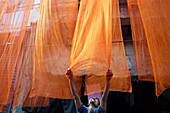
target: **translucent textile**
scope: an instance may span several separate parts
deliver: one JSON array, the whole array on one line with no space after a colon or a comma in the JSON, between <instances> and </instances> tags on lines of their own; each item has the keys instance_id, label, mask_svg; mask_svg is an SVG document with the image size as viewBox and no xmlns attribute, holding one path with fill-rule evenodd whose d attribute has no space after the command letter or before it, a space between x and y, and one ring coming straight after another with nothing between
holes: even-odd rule
<instances>
[{"instance_id":1,"label":"translucent textile","mask_svg":"<svg viewBox=\"0 0 170 113\"><path fill-rule=\"evenodd\" d=\"M19 105L24 103L29 94L29 92L31 88L32 81L33 59L34 46L36 33L36 23L32 23L30 29L29 27L26 31L22 45L21 52L20 50L20 55L17 68L17 73L18 77L16 81L14 97L13 104L13 109L17 107Z\"/></svg>"},{"instance_id":2,"label":"translucent textile","mask_svg":"<svg viewBox=\"0 0 170 113\"><path fill-rule=\"evenodd\" d=\"M74 73L75 74L81 74L82 70L86 70L86 73L101 74L105 74L105 73L110 66L111 53L112 37L112 0L102 1L104 0L82 0L80 4L79 12L75 30L73 39L70 60L70 67Z\"/></svg>"},{"instance_id":3,"label":"translucent textile","mask_svg":"<svg viewBox=\"0 0 170 113\"><path fill-rule=\"evenodd\" d=\"M153 72L155 80L156 86L156 93L158 97L165 89L170 88L170 73L169 75L170 67L170 57L169 59L170 53L170 6L169 8L170 1L168 0L137 0L138 5L141 16L143 23L149 50L151 58L151 60L153 68Z\"/></svg>"},{"instance_id":4,"label":"translucent textile","mask_svg":"<svg viewBox=\"0 0 170 113\"><path fill-rule=\"evenodd\" d=\"M110 90L113 91L131 92L131 80L129 71L127 66L127 62L123 43L113 43L111 42L123 40L122 36L121 31L120 17L119 4L118 0L108 0L110 1L96 0L91 1L89 0L82 0L80 6L78 18L76 26L75 33L73 38L73 42L70 60L70 66L76 74L81 73L87 74L85 76L85 83L86 87L85 94L92 94L103 91L105 84L105 75L108 68L112 69L114 75L111 81L111 85ZM112 49L112 54L110 53Z\"/></svg>"},{"instance_id":5,"label":"translucent textile","mask_svg":"<svg viewBox=\"0 0 170 113\"><path fill-rule=\"evenodd\" d=\"M75 24L78 11L78 1L76 0L41 0L40 3L40 9L39 13L41 18L39 18L37 24L37 28L35 42L35 46L33 56L33 71L32 75L33 75L31 91L30 90L29 98L36 97L40 97L69 99L73 98L70 91L68 80L65 76L66 71L68 67L70 54L70 44L69 40L71 40L74 29ZM75 82L76 81L77 90L80 94L81 82L81 78L76 78Z\"/></svg>"},{"instance_id":6,"label":"translucent textile","mask_svg":"<svg viewBox=\"0 0 170 113\"><path fill-rule=\"evenodd\" d=\"M14 89L12 88L15 88L10 85L13 85L12 79L14 78L15 72L15 71L17 64L21 47L25 33L29 17L30 11L31 7L32 9L33 0L23 0L22 2L19 0L13 1L15 0L3 0L1 1L0 2L0 9L2 9L0 12L0 39L1 37L0 42L0 70L1 68L0 75L0 105L5 105L11 102L12 102L12 93Z\"/></svg>"},{"instance_id":7,"label":"translucent textile","mask_svg":"<svg viewBox=\"0 0 170 113\"><path fill-rule=\"evenodd\" d=\"M142 81L149 81L154 82L154 78L153 74L151 61L150 56L150 54L148 48L148 44L146 38L146 36L142 21L137 2L137 0L128 0L128 7L130 16L130 20L131 24L132 34L133 42L135 50L136 62L138 74L138 79Z\"/></svg>"},{"instance_id":8,"label":"translucent textile","mask_svg":"<svg viewBox=\"0 0 170 113\"><path fill-rule=\"evenodd\" d=\"M104 76L108 68L112 69L114 74L111 83L111 90L116 91L131 92L131 88L130 75L127 67L127 63L123 43L112 43L112 39L114 41L122 40L119 7L118 0L110 0L106 1L100 0L96 0L92 1L88 0L81 1L80 11L77 21L78 7L78 0L41 0L37 23L30 23L30 13L33 8L33 4L34 0L15 0L15 2L11 0L1 0L0 11L0 63L4 65L0 65L0 86L0 110L6 104L11 102L13 96L9 93L15 89L13 104L13 108L17 107L20 103L25 107L47 106L49 103L49 98L73 99L70 90L68 80L65 76L66 71L69 66L69 57L71 61L70 66L74 72L75 82L78 93L80 94L80 92L82 81L82 74L86 69L86 94L90 94L102 91L104 87ZM70 55L70 51L72 45L71 58ZM72 39L73 39L73 43L71 43ZM93 83L99 83L97 85ZM94 91L93 88L97 88ZM74 33L74 40L73 38Z\"/></svg>"}]
</instances>

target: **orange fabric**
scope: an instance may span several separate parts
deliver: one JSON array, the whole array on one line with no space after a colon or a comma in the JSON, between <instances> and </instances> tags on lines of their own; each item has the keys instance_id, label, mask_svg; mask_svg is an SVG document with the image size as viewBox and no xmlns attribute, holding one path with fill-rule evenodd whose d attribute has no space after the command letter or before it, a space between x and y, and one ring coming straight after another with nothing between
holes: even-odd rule
<instances>
[{"instance_id":1,"label":"orange fabric","mask_svg":"<svg viewBox=\"0 0 170 113\"><path fill-rule=\"evenodd\" d=\"M165 89L170 88L170 73L169 75L170 69L170 57L169 59L170 53L170 10L169 3L170 5L170 0L137 0L141 16L146 34L146 38L148 43L149 53L150 51L151 60L153 68L153 70L156 86L156 93L158 97Z\"/></svg>"},{"instance_id":2,"label":"orange fabric","mask_svg":"<svg viewBox=\"0 0 170 113\"><path fill-rule=\"evenodd\" d=\"M70 67L73 69L74 73L82 73L84 69L86 73L85 77L86 87L85 94L92 94L103 91L105 84L105 75L108 68L111 68L114 74L114 75L111 81L111 85L110 90L113 91L131 92L131 81L130 74L128 69L127 64L124 47L123 43L113 43L113 45L111 40L116 41L122 40L120 18L119 8L119 4L118 0L108 0L110 1L96 0L91 1L89 0L81 0L80 8L77 23L73 40L70 62ZM112 51L112 57L111 54L111 49Z\"/></svg>"},{"instance_id":3,"label":"orange fabric","mask_svg":"<svg viewBox=\"0 0 170 113\"><path fill-rule=\"evenodd\" d=\"M49 103L50 99L46 97L34 97L32 98L27 98L24 102L23 107L45 107L49 106L50 101Z\"/></svg>"},{"instance_id":4,"label":"orange fabric","mask_svg":"<svg viewBox=\"0 0 170 113\"><path fill-rule=\"evenodd\" d=\"M153 74L151 61L147 43L146 36L140 14L137 2L137 0L128 0L128 6L130 17L131 26L132 30L132 35L134 47L135 48L136 62L138 73L138 79L144 81L149 81L154 82L154 78Z\"/></svg>"},{"instance_id":5,"label":"orange fabric","mask_svg":"<svg viewBox=\"0 0 170 113\"><path fill-rule=\"evenodd\" d=\"M124 45L122 42L118 43L114 43L114 42L122 40L123 41L122 35L121 32L120 15L119 8L119 4L118 0L113 0L112 3L112 32L113 30L112 39L113 40L112 47L111 65L110 68L111 68L113 72L113 76L111 82L110 91L130 92L132 91L131 84L131 79L127 64L127 62L125 54ZM86 75L86 94L93 94L98 92L102 92L104 90L105 84L105 76L93 75Z\"/></svg>"},{"instance_id":6,"label":"orange fabric","mask_svg":"<svg viewBox=\"0 0 170 113\"><path fill-rule=\"evenodd\" d=\"M0 43L2 48L0 50L1 50L0 59L0 70L1 68L0 77L0 100L0 104L4 105L11 102L12 101L12 97L13 87L11 87L16 65L17 65L17 61L19 56L20 51L22 42L25 34L25 29L27 25L30 12L29 10L33 3L33 0L26 0L19 5L15 5L20 1L13 1L9 0L7 3L8 8L9 7L12 5L16 7L12 8L11 13L9 13L7 14L5 10L7 9L6 7L3 14L1 11L1 15L0 24L1 22L0 29L1 27L0 33L9 33L9 35L5 35L5 37L1 37L5 39L4 40L2 39L4 43ZM20 6L21 6L23 5L26 7L19 9L17 8ZM1 3L3 2L5 1L1 1Z\"/></svg>"},{"instance_id":7,"label":"orange fabric","mask_svg":"<svg viewBox=\"0 0 170 113\"><path fill-rule=\"evenodd\" d=\"M110 66L111 51L112 39L112 0L102 1L104 0L82 0L80 4L79 14L78 17L74 34L70 59L70 67L73 71L75 75L83 73L82 72L82 70L86 70L87 73L100 74L104 74Z\"/></svg>"},{"instance_id":8,"label":"orange fabric","mask_svg":"<svg viewBox=\"0 0 170 113\"><path fill-rule=\"evenodd\" d=\"M32 85L30 93L29 98L36 97L40 97L69 99L73 98L70 91L68 80L65 76L66 71L68 67L70 52L69 40L73 39L72 38L71 34L73 34L73 29L75 25L75 21L78 10L78 1L76 0L41 0L40 5L40 11L41 19L40 17L37 24L37 28L35 42L35 46L33 60L33 78ZM81 83L81 78L77 78L76 83L78 93L79 91L80 93Z\"/></svg>"},{"instance_id":9,"label":"orange fabric","mask_svg":"<svg viewBox=\"0 0 170 113\"><path fill-rule=\"evenodd\" d=\"M7 9L8 5L7 7L9 0L2 0L0 3L0 22L2 18Z\"/></svg>"},{"instance_id":10,"label":"orange fabric","mask_svg":"<svg viewBox=\"0 0 170 113\"><path fill-rule=\"evenodd\" d=\"M30 89L31 89L32 80L33 60L33 55L36 32L36 23L32 23L31 26L31 28L26 30L25 36L23 42L21 51L17 68L18 68L17 74L19 75L16 84L15 92L14 96L13 105L12 109L15 109L18 105L23 104L23 107L45 107L49 105L49 98L42 97L38 97L30 98L28 97Z\"/></svg>"},{"instance_id":11,"label":"orange fabric","mask_svg":"<svg viewBox=\"0 0 170 113\"><path fill-rule=\"evenodd\" d=\"M30 88L31 90L32 77L33 55L35 39L36 31L36 24L34 23L35 24L31 24L31 28L26 31L22 45L22 49L21 50L19 59L17 67L17 73L18 77L16 81L15 91L13 103L13 109L17 107L17 106L21 104L25 101L29 94Z\"/></svg>"},{"instance_id":12,"label":"orange fabric","mask_svg":"<svg viewBox=\"0 0 170 113\"><path fill-rule=\"evenodd\" d=\"M4 108L4 105L0 105L0 112L3 112Z\"/></svg>"},{"instance_id":13,"label":"orange fabric","mask_svg":"<svg viewBox=\"0 0 170 113\"><path fill-rule=\"evenodd\" d=\"M69 57L71 61L70 66L77 75L81 74L83 69L86 69L88 73L90 72L97 74L88 80L88 74L87 77L87 87L92 83L88 84L90 80L96 82L94 78L98 75L102 84L104 83L103 78L108 68L111 68L114 72L114 76L112 80L111 90L118 91L125 91L129 92L131 90L129 73L127 66L123 45L123 43L112 45L112 40L122 40L120 25L120 18L118 5L118 1L114 2L112 0L106 1L101 0L97 1L82 1L79 14L79 18L77 24L74 37L71 58L70 57L70 48L78 13L78 0L41 0L37 25L32 24L30 30L27 27L34 0L24 0L22 3L21 0L16 1L6 0L8 1L2 0L0 3L0 14L0 37L0 63L4 65L0 65L1 72L0 73L0 105L5 105L12 101L11 91L15 90L13 105L13 109L23 102L25 107L32 106L47 106L49 102L49 98L53 98L72 99L67 77L64 76L69 63ZM80 93L82 78L81 76L74 76L78 93ZM89 52L86 57L86 53L79 54L79 47ZM80 55L79 60L83 60L83 62L79 64L79 61L76 60L76 55ZM111 62L111 48L113 51L113 57ZM12 79L16 79L16 84L12 84ZM93 93L89 87L87 94ZM101 88L94 91L96 92L101 91ZM76 40L80 41L77 47ZM85 54L85 58L81 58L83 54ZM96 8L97 11L92 10ZM76 68L80 65L81 67ZM79 37L83 39L82 41ZM120 65L120 67L116 67Z\"/></svg>"},{"instance_id":14,"label":"orange fabric","mask_svg":"<svg viewBox=\"0 0 170 113\"><path fill-rule=\"evenodd\" d=\"M126 57L125 52L123 40L121 28L120 16L119 1L120 0L113 0L112 2L113 6L112 11L112 20L113 18L112 30L113 34L112 35L112 51L111 64L111 68L113 72L113 77L111 81L110 90L113 91L130 92L132 92L131 81L130 73L129 71ZM123 41L119 43L114 43L117 41Z\"/></svg>"}]
</instances>

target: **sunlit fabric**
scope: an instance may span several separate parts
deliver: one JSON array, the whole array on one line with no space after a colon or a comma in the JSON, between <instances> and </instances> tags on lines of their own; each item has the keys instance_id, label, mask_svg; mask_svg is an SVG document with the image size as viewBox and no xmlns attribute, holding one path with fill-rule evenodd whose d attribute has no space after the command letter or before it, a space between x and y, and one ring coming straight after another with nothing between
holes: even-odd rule
<instances>
[{"instance_id":1,"label":"sunlit fabric","mask_svg":"<svg viewBox=\"0 0 170 113\"><path fill-rule=\"evenodd\" d=\"M112 38L112 48L111 64L110 69L112 69L113 73L113 77L111 81L111 83L110 90L113 91L130 92L131 92L131 81L130 74L128 69L127 62L125 54L124 46L123 42L116 42L119 41L123 41L121 30L120 17L119 4L118 0L113 0L112 3L112 33L113 31ZM86 88L85 93L88 94L93 94L97 92L100 92L104 90L105 82L105 76L95 75L88 74L90 75L86 75Z\"/></svg>"},{"instance_id":2,"label":"sunlit fabric","mask_svg":"<svg viewBox=\"0 0 170 113\"><path fill-rule=\"evenodd\" d=\"M76 0L41 0L40 3L40 10L39 14L41 18L38 19L37 26L35 42L35 46L33 56L33 70L32 77L33 75L32 81L31 92L30 90L29 98L36 97L40 97L69 99L73 98L70 91L68 79L65 76L66 71L69 66L70 48L69 42L72 38L72 36L74 29L75 24L78 11L78 1ZM81 78L75 78L75 83L77 87L77 90L80 94L81 82Z\"/></svg>"},{"instance_id":3,"label":"sunlit fabric","mask_svg":"<svg viewBox=\"0 0 170 113\"><path fill-rule=\"evenodd\" d=\"M0 22L4 14L7 10L8 6L7 7L9 0L2 0L0 3Z\"/></svg>"},{"instance_id":4,"label":"sunlit fabric","mask_svg":"<svg viewBox=\"0 0 170 113\"><path fill-rule=\"evenodd\" d=\"M33 0L23 0L21 4L20 1L8 0L3 0L1 1L0 2L0 9L2 9L0 12L0 39L1 37L0 42L0 70L1 68L0 75L0 105L5 105L11 102L12 102L12 96L14 89L12 88L15 88L10 85L14 84L11 79L14 79L16 75L17 76L15 72L16 70L18 60L21 47L26 30L27 25L31 8L33 3Z\"/></svg>"},{"instance_id":5,"label":"sunlit fabric","mask_svg":"<svg viewBox=\"0 0 170 113\"><path fill-rule=\"evenodd\" d=\"M19 104L23 104L28 96L31 88L32 79L33 61L33 55L34 47L36 32L36 23L32 23L30 27L31 28L27 28L23 41L22 46L20 53L17 69L17 73L18 77L16 82L14 98L13 103L13 109L17 107Z\"/></svg>"},{"instance_id":6,"label":"sunlit fabric","mask_svg":"<svg viewBox=\"0 0 170 113\"><path fill-rule=\"evenodd\" d=\"M150 56L150 54L148 50L148 46L146 38L146 36L142 21L137 2L137 0L128 0L128 6L130 17L131 26L132 30L132 35L134 47L135 48L136 62L138 74L138 79L144 81L150 81L154 82L154 79L153 74L151 61Z\"/></svg>"},{"instance_id":7,"label":"sunlit fabric","mask_svg":"<svg viewBox=\"0 0 170 113\"><path fill-rule=\"evenodd\" d=\"M23 104L23 107L45 107L49 106L50 100L48 97L34 97L32 98L26 98L26 99Z\"/></svg>"},{"instance_id":8,"label":"sunlit fabric","mask_svg":"<svg viewBox=\"0 0 170 113\"><path fill-rule=\"evenodd\" d=\"M0 105L0 112L3 112L4 108L4 105Z\"/></svg>"},{"instance_id":9,"label":"sunlit fabric","mask_svg":"<svg viewBox=\"0 0 170 113\"><path fill-rule=\"evenodd\" d=\"M137 0L138 5L141 16L143 23L149 50L150 53L153 70L156 86L156 92L157 96L161 94L165 89L170 88L170 73L169 75L170 69L170 57L169 59L170 53L170 10L169 3L170 5L170 0Z\"/></svg>"},{"instance_id":10,"label":"sunlit fabric","mask_svg":"<svg viewBox=\"0 0 170 113\"><path fill-rule=\"evenodd\" d=\"M110 90L113 91L130 92L132 91L131 84L131 80L130 73L129 71L126 57L125 52L123 40L121 26L120 17L119 0L112 0L113 7L112 8L112 33L113 31L112 38L112 51L111 64L111 68L113 72L113 77L111 81L111 83ZM123 41L121 42L116 42L118 41Z\"/></svg>"},{"instance_id":11,"label":"sunlit fabric","mask_svg":"<svg viewBox=\"0 0 170 113\"><path fill-rule=\"evenodd\" d=\"M110 66L111 53L112 35L112 0L106 0L108 1L100 0L81 0L80 5L80 7L77 21L73 39L70 60L70 68L73 70L74 74L81 74L82 70L86 70L86 73L100 74L104 74Z\"/></svg>"}]
</instances>

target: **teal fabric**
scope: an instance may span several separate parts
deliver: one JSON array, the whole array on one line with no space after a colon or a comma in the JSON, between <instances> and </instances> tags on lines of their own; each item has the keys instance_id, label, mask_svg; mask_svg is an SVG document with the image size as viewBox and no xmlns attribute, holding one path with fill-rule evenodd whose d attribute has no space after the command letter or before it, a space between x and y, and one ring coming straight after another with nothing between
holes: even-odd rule
<instances>
[{"instance_id":1,"label":"teal fabric","mask_svg":"<svg viewBox=\"0 0 170 113\"><path fill-rule=\"evenodd\" d=\"M25 111L22 111L22 105L19 105L17 108L12 111L12 113L25 113Z\"/></svg>"},{"instance_id":2,"label":"teal fabric","mask_svg":"<svg viewBox=\"0 0 170 113\"><path fill-rule=\"evenodd\" d=\"M69 100L57 99L51 99L50 102L50 106L45 108L38 108L37 113L77 113L75 105L73 100Z\"/></svg>"},{"instance_id":3,"label":"teal fabric","mask_svg":"<svg viewBox=\"0 0 170 113\"><path fill-rule=\"evenodd\" d=\"M106 113L104 110L103 112L100 106L92 111L89 110L86 106L82 105L78 111L80 113Z\"/></svg>"}]
</instances>

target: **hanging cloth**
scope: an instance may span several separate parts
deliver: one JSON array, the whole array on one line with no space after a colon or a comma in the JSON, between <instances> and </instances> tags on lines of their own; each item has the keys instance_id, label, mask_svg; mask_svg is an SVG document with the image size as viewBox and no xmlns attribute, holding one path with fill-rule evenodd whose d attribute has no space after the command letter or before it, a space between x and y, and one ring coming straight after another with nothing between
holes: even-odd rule
<instances>
[{"instance_id":1,"label":"hanging cloth","mask_svg":"<svg viewBox=\"0 0 170 113\"><path fill-rule=\"evenodd\" d=\"M169 75L170 69L170 57L169 59L170 53L170 6L169 8L170 1L168 0L137 0L138 5L141 16L143 23L149 50L150 53L153 70L153 72L155 80L156 88L156 95L159 96L162 92L168 88L170 88L170 73Z\"/></svg>"},{"instance_id":2,"label":"hanging cloth","mask_svg":"<svg viewBox=\"0 0 170 113\"><path fill-rule=\"evenodd\" d=\"M136 65L138 73L138 80L143 81L147 81L154 82L154 76L153 74L151 61L150 54L148 49L148 45L144 28L143 24L139 10L137 2L137 0L128 0L128 6L130 17L131 26L133 42L134 47L135 51L136 61Z\"/></svg>"}]
</instances>

